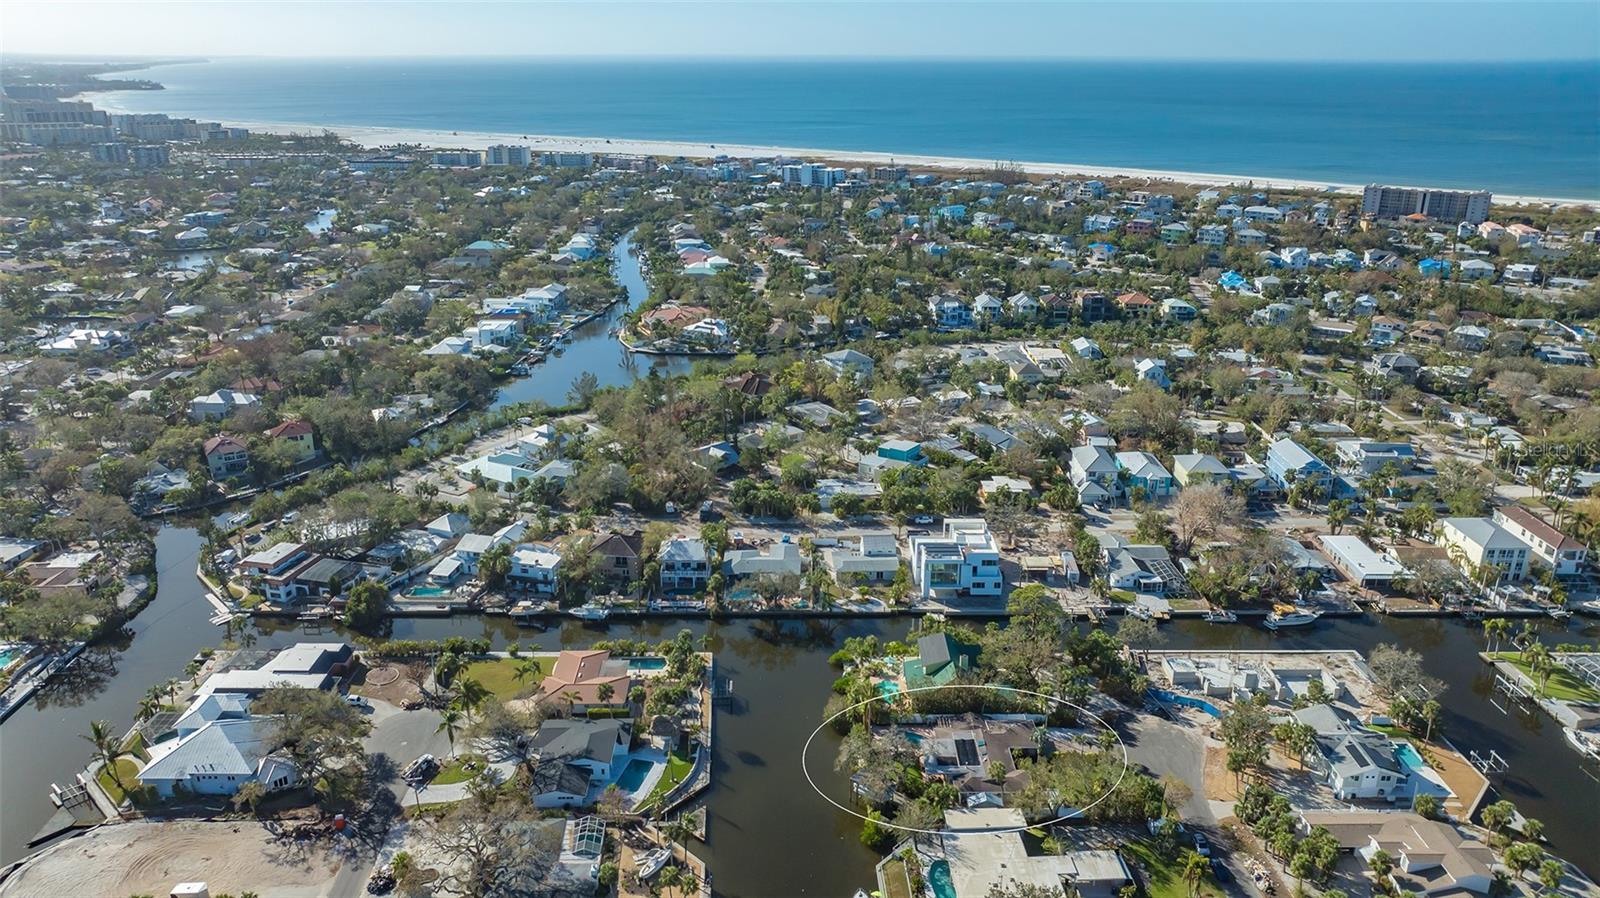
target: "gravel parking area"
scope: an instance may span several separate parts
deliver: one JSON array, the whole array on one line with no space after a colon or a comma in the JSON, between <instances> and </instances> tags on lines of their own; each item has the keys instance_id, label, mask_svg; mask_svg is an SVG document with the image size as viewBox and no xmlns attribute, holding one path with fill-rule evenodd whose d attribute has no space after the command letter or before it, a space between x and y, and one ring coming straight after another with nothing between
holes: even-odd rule
<instances>
[{"instance_id":1,"label":"gravel parking area","mask_svg":"<svg viewBox=\"0 0 1600 898\"><path fill-rule=\"evenodd\" d=\"M306 898L330 894L329 887L344 860L327 840L301 841L275 835L258 822L221 822L175 821L111 824L47 848L0 885L0 898L32 898L36 896L88 896L167 895L178 882L205 881L212 894L253 891L263 898Z\"/></svg>"}]
</instances>

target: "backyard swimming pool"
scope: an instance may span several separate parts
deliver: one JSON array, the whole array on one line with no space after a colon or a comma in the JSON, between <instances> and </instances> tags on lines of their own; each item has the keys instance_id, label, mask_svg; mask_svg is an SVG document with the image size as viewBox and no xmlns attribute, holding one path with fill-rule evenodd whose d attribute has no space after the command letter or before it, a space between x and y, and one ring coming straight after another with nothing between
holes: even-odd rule
<instances>
[{"instance_id":1,"label":"backyard swimming pool","mask_svg":"<svg viewBox=\"0 0 1600 898\"><path fill-rule=\"evenodd\" d=\"M626 794L633 793L642 787L654 764L645 760L636 758L631 760L618 779L616 784L619 790Z\"/></svg>"},{"instance_id":2,"label":"backyard swimming pool","mask_svg":"<svg viewBox=\"0 0 1600 898\"><path fill-rule=\"evenodd\" d=\"M1395 747L1395 754L1404 766L1410 770L1416 770L1425 768L1429 766L1416 750L1413 745L1408 742L1398 740L1393 743Z\"/></svg>"},{"instance_id":3,"label":"backyard swimming pool","mask_svg":"<svg viewBox=\"0 0 1600 898\"><path fill-rule=\"evenodd\" d=\"M406 595L412 597L418 597L435 598L444 596L449 594L449 590L442 587L414 587L407 591Z\"/></svg>"},{"instance_id":4,"label":"backyard swimming pool","mask_svg":"<svg viewBox=\"0 0 1600 898\"><path fill-rule=\"evenodd\" d=\"M665 658L657 657L645 657L641 658L632 658L628 660L628 669L636 671L653 671L665 669L667 662Z\"/></svg>"},{"instance_id":5,"label":"backyard swimming pool","mask_svg":"<svg viewBox=\"0 0 1600 898\"><path fill-rule=\"evenodd\" d=\"M946 860L940 859L929 865L928 870L927 880L936 898L957 898L949 865Z\"/></svg>"}]
</instances>

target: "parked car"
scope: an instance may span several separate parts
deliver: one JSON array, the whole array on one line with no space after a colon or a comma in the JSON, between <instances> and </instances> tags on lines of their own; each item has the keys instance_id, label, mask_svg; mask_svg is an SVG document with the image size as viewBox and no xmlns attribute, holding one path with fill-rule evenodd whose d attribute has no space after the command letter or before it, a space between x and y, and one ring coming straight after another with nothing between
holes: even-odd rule
<instances>
[{"instance_id":1,"label":"parked car","mask_svg":"<svg viewBox=\"0 0 1600 898\"><path fill-rule=\"evenodd\" d=\"M934 516L926 514L920 514L911 517L911 523L919 525L931 525L937 522Z\"/></svg>"},{"instance_id":2,"label":"parked car","mask_svg":"<svg viewBox=\"0 0 1600 898\"><path fill-rule=\"evenodd\" d=\"M1211 858L1211 848L1208 840L1203 833L1196 832L1194 835L1194 849L1199 856Z\"/></svg>"},{"instance_id":3,"label":"parked car","mask_svg":"<svg viewBox=\"0 0 1600 898\"><path fill-rule=\"evenodd\" d=\"M1220 859L1215 857L1211 859L1210 865L1213 876L1218 883L1225 885L1234 882L1234 877L1230 869Z\"/></svg>"},{"instance_id":4,"label":"parked car","mask_svg":"<svg viewBox=\"0 0 1600 898\"><path fill-rule=\"evenodd\" d=\"M362 696L355 694L349 694L344 697L346 704L353 707L362 708L370 707L368 701Z\"/></svg>"}]
</instances>

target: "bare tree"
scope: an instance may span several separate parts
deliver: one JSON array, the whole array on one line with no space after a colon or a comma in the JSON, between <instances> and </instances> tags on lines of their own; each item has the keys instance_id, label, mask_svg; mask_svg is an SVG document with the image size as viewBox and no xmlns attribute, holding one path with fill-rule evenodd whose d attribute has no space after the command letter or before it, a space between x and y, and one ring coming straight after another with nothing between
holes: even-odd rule
<instances>
[{"instance_id":1,"label":"bare tree","mask_svg":"<svg viewBox=\"0 0 1600 898\"><path fill-rule=\"evenodd\" d=\"M512 799L487 797L464 800L424 827L421 838L441 857L453 859L435 884L443 893L471 898L506 898L536 893L557 860L560 840L560 825L540 820L530 806Z\"/></svg>"},{"instance_id":2,"label":"bare tree","mask_svg":"<svg viewBox=\"0 0 1600 898\"><path fill-rule=\"evenodd\" d=\"M1173 528L1178 541L1178 549L1181 554L1189 554L1197 540L1214 537L1239 527L1245 518L1244 502L1239 496L1214 484L1203 484L1183 490L1172 504Z\"/></svg>"}]
</instances>

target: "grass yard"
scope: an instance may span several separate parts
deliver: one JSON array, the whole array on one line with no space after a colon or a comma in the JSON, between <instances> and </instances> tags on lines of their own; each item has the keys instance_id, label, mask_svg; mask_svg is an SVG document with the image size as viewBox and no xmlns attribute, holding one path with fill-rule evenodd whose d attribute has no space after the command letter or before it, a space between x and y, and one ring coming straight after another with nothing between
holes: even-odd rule
<instances>
[{"instance_id":1,"label":"grass yard","mask_svg":"<svg viewBox=\"0 0 1600 898\"><path fill-rule=\"evenodd\" d=\"M914 898L911 892L904 862L896 857L885 864L883 870L883 879L886 890L886 898Z\"/></svg>"},{"instance_id":2,"label":"grass yard","mask_svg":"<svg viewBox=\"0 0 1600 898\"><path fill-rule=\"evenodd\" d=\"M1600 703L1600 692L1574 677L1566 668L1557 666L1549 678L1541 695L1561 701L1577 702ZM1520 660L1516 652L1496 652L1489 655L1493 659L1510 663L1526 676L1537 686L1539 680L1530 666Z\"/></svg>"},{"instance_id":3,"label":"grass yard","mask_svg":"<svg viewBox=\"0 0 1600 898\"><path fill-rule=\"evenodd\" d=\"M1149 898L1191 898L1188 886L1182 878L1181 852L1178 859L1169 860L1161 856L1152 844L1144 841L1125 842L1120 849L1128 860L1137 861ZM1199 885L1198 898L1222 898L1223 893L1209 872Z\"/></svg>"},{"instance_id":4,"label":"grass yard","mask_svg":"<svg viewBox=\"0 0 1600 898\"><path fill-rule=\"evenodd\" d=\"M692 757L674 751L668 755L666 768L649 795L640 805L641 809L654 806L663 796L687 777L693 765Z\"/></svg>"},{"instance_id":5,"label":"grass yard","mask_svg":"<svg viewBox=\"0 0 1600 898\"><path fill-rule=\"evenodd\" d=\"M554 660L524 656L518 659L496 658L470 662L461 673L480 683L502 702L517 698L530 692L537 687L542 678L549 673ZM530 662L538 668L520 680L516 677L519 667Z\"/></svg>"},{"instance_id":6,"label":"grass yard","mask_svg":"<svg viewBox=\"0 0 1600 898\"><path fill-rule=\"evenodd\" d=\"M471 779L486 767L486 761L481 755L469 754L454 758L435 776L431 782L438 785L460 783Z\"/></svg>"},{"instance_id":7,"label":"grass yard","mask_svg":"<svg viewBox=\"0 0 1600 898\"><path fill-rule=\"evenodd\" d=\"M117 773L123 783L131 787L134 793L134 803L139 804L144 799L136 776L141 764L130 758L119 758L116 763ZM119 805L129 796L112 777L110 769L103 766L98 774L98 783L114 804Z\"/></svg>"}]
</instances>

